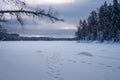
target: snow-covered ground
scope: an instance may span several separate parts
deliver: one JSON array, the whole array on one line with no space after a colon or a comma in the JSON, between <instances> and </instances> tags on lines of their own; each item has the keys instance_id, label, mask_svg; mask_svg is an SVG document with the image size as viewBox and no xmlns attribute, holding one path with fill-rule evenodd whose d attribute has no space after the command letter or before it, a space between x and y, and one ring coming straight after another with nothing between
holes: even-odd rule
<instances>
[{"instance_id":1,"label":"snow-covered ground","mask_svg":"<svg viewBox=\"0 0 120 80\"><path fill-rule=\"evenodd\" d=\"M10 41L12 42L0 42L0 80L120 80L120 44L110 44L90 43L79 43L72 41L35 41L37 42L31 41L26 42L22 41L18 41L14 42Z\"/></svg>"}]
</instances>

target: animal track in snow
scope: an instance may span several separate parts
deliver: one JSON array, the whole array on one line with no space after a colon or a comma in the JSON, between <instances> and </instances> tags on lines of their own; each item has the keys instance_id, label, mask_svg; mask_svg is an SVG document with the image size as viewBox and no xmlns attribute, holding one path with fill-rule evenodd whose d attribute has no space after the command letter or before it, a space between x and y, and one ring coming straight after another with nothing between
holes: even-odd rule
<instances>
[{"instance_id":1,"label":"animal track in snow","mask_svg":"<svg viewBox=\"0 0 120 80\"><path fill-rule=\"evenodd\" d=\"M64 80L61 76L61 72L60 68L63 64L62 62L61 64L61 59L59 55L55 55L51 56L48 56L46 57L46 61L48 69L48 70L47 74L53 78L53 80Z\"/></svg>"}]
</instances>

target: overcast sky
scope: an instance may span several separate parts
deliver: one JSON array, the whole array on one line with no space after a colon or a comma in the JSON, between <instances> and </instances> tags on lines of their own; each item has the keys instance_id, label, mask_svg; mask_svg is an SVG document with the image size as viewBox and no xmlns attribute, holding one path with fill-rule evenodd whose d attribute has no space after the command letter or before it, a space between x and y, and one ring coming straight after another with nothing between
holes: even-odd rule
<instances>
[{"instance_id":1,"label":"overcast sky","mask_svg":"<svg viewBox=\"0 0 120 80\"><path fill-rule=\"evenodd\" d=\"M14 32L18 33L22 35L33 36L42 36L59 37L74 37L74 34L76 30L76 26L78 25L80 19L83 19L88 17L90 12L93 10L95 10L100 7L100 5L104 3L106 1L108 2L106 3L112 3L112 0L30 0L26 0L26 3L30 5L35 7L46 8L50 6L52 6L59 14L59 16L57 17L65 19L65 22L60 22L52 23L49 21L39 21L39 25L31 24L25 26L23 30L20 26L13 26L7 27L8 31L13 32Z\"/></svg>"}]
</instances>

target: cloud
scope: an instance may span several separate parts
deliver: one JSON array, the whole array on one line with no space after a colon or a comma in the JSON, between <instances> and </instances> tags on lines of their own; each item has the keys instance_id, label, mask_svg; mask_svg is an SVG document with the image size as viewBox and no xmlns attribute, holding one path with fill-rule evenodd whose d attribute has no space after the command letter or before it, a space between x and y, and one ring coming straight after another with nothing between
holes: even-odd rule
<instances>
[{"instance_id":1,"label":"cloud","mask_svg":"<svg viewBox=\"0 0 120 80\"><path fill-rule=\"evenodd\" d=\"M19 33L23 35L43 35L47 36L66 37L74 37L74 34L76 30L76 27L80 19L85 19L83 18L87 19L87 16L88 18L90 12L93 10L97 10L101 5L102 4L103 4L105 0L74 0L74 2L63 4L50 4L44 5L46 4L41 4L36 6L35 2L33 6L33 4L30 4L30 6L39 7L39 8L48 9L49 6L52 6L59 14L59 16L57 17L65 19L65 22L58 22L54 23L54 24L47 21L39 21L39 25L34 25L30 23L28 23L25 27L24 25L24 30L23 30L20 25L19 27L14 21L14 25L13 25L6 27L8 31L13 32ZM46 1L44 0L33 0L33 1L38 3L38 5L40 1ZM108 3L112 2L112 0L107 0ZM31 9L33 8L29 7L27 7ZM26 22L28 21L26 20L25 20ZM68 0L63 0L66 1Z\"/></svg>"},{"instance_id":2,"label":"cloud","mask_svg":"<svg viewBox=\"0 0 120 80\"><path fill-rule=\"evenodd\" d=\"M30 4L38 5L45 4L43 5L48 4L66 4L75 2L75 0L28 0L30 1L26 0L27 3Z\"/></svg>"}]
</instances>

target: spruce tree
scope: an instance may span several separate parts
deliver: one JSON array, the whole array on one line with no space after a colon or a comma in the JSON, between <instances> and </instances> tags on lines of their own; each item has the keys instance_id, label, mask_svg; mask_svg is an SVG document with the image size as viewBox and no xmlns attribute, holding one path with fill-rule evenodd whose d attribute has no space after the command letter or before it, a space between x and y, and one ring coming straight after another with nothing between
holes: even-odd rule
<instances>
[{"instance_id":1,"label":"spruce tree","mask_svg":"<svg viewBox=\"0 0 120 80\"><path fill-rule=\"evenodd\" d=\"M112 36L114 40L114 41L118 41L119 39L119 35L118 37L120 30L120 5L117 0L113 0L113 4L112 13L112 25L113 31L112 32Z\"/></svg>"},{"instance_id":2,"label":"spruce tree","mask_svg":"<svg viewBox=\"0 0 120 80\"><path fill-rule=\"evenodd\" d=\"M88 33L90 34L89 37L90 40L96 40L97 38L97 21L98 23L97 12L96 11L92 11L90 14L90 16L88 18L88 28L89 32Z\"/></svg>"},{"instance_id":3,"label":"spruce tree","mask_svg":"<svg viewBox=\"0 0 120 80\"><path fill-rule=\"evenodd\" d=\"M81 31L82 25L82 20L80 20L79 25L78 27L77 25L77 33L76 31L75 35L78 41L82 39L82 35Z\"/></svg>"}]
</instances>

